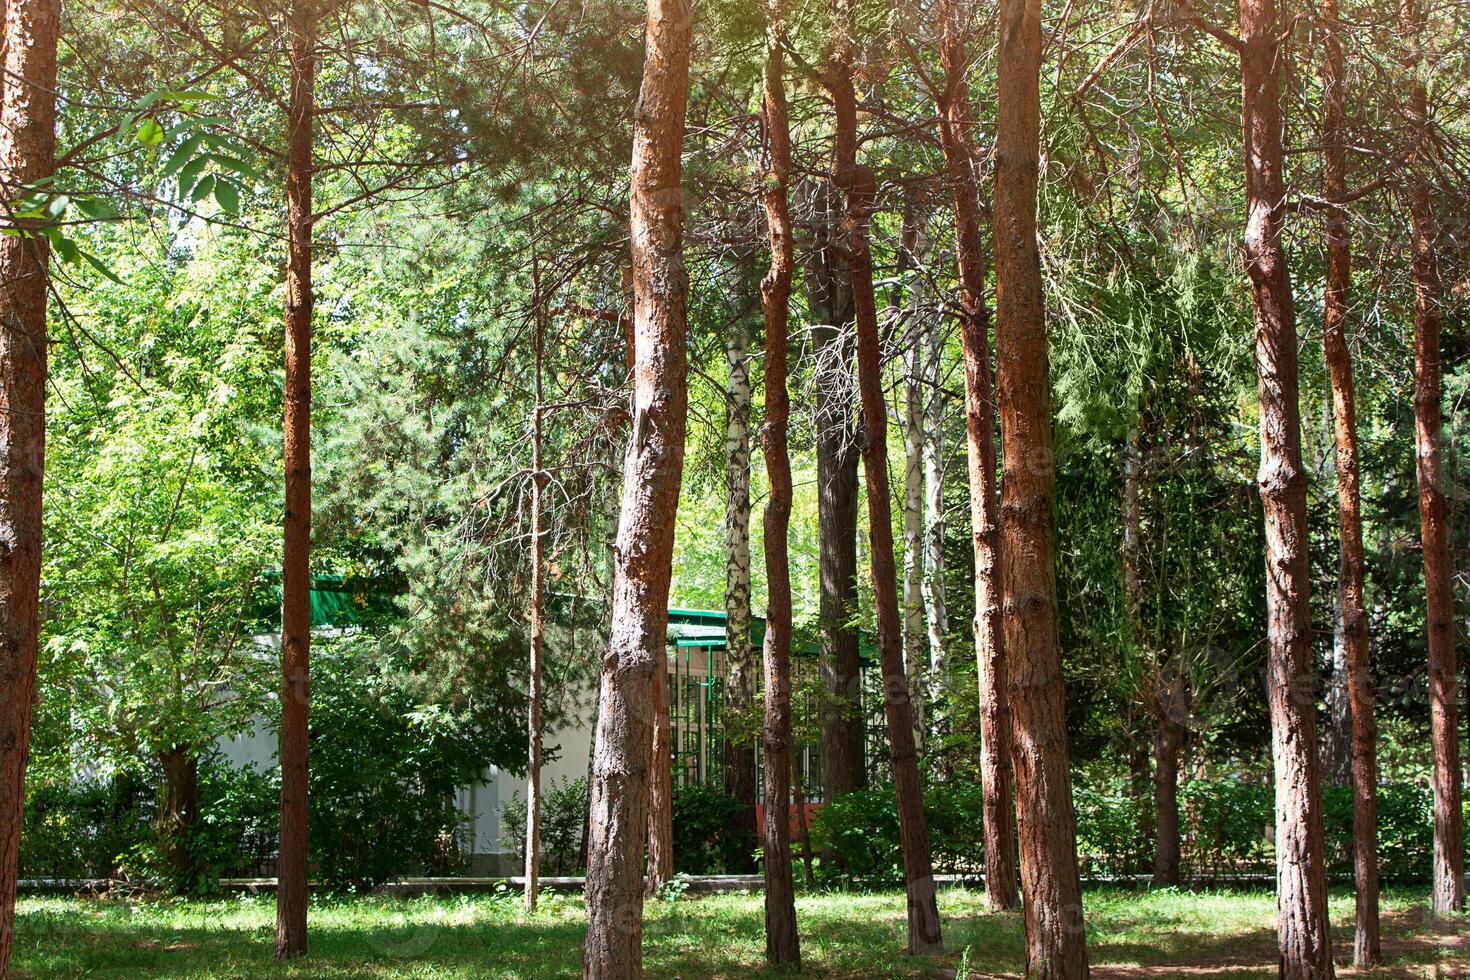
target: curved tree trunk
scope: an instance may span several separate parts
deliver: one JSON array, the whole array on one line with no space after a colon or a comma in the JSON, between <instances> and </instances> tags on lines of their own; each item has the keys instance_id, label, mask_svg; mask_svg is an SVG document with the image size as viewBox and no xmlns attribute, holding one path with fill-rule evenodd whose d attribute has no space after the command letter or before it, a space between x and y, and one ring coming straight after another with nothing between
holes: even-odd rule
<instances>
[{"instance_id":1,"label":"curved tree trunk","mask_svg":"<svg viewBox=\"0 0 1470 980\"><path fill-rule=\"evenodd\" d=\"M676 510L683 467L687 406L687 282L682 253L682 151L693 27L687 0L648 0L644 74L635 119L631 181L631 243L635 305L634 421L624 468L623 501L619 525L609 650L603 661L590 803L591 813L586 894L588 921L583 960L585 978L641 977L642 872L648 815L648 770L652 741L655 675L663 668Z\"/></svg>"},{"instance_id":2,"label":"curved tree trunk","mask_svg":"<svg viewBox=\"0 0 1470 980\"><path fill-rule=\"evenodd\" d=\"M768 599L764 648L765 712L763 731L765 800L763 838L763 862L765 882L766 958L771 965L800 965L800 954L795 912L788 804L793 762L791 700L792 603L788 543L793 491L788 446L790 403L787 387L788 308L793 274L793 246L788 194L791 166L791 151L784 86L781 0L767 0L767 46L762 113L766 142L766 159L763 195L771 249L771 265L762 285L765 340L766 418L760 434L770 490L763 517Z\"/></svg>"},{"instance_id":3,"label":"curved tree trunk","mask_svg":"<svg viewBox=\"0 0 1470 980\"><path fill-rule=\"evenodd\" d=\"M996 330L997 390L1003 442L1001 522L1007 655L1028 974L1046 978L1081 978L1088 973L1077 862L1052 559L1051 514L1054 479L1050 426L1047 405L1047 343L1036 223L1040 112L1039 80L1041 39L1040 0L1002 0L999 7L997 126L993 230L997 291Z\"/></svg>"},{"instance_id":4,"label":"curved tree trunk","mask_svg":"<svg viewBox=\"0 0 1470 980\"><path fill-rule=\"evenodd\" d=\"M1278 938L1283 978L1320 978L1334 976L1327 913L1315 700L1310 649L1308 534L1306 518L1306 479L1302 464L1296 329L1287 258L1281 239L1283 180L1282 126L1278 89L1281 26L1273 0L1240 0L1240 51L1243 97L1243 129L1248 217L1244 247L1253 303L1261 421L1261 460L1258 482L1265 518L1267 553L1267 695L1272 727L1275 771Z\"/></svg>"},{"instance_id":5,"label":"curved tree trunk","mask_svg":"<svg viewBox=\"0 0 1470 980\"><path fill-rule=\"evenodd\" d=\"M278 872L276 958L296 958L307 951L309 654L310 628L311 449L312 229L313 132L315 105L316 13L311 0L298 0L293 5L289 22L290 92L287 197L288 249L285 322L285 394L284 427L285 501L282 577L282 679L279 754L281 770L280 836Z\"/></svg>"},{"instance_id":6,"label":"curved tree trunk","mask_svg":"<svg viewBox=\"0 0 1470 980\"><path fill-rule=\"evenodd\" d=\"M1411 52L1405 62L1410 79L1409 110L1416 146L1409 188L1415 301L1414 310L1414 399L1416 466L1427 615L1429 689L1433 748L1434 840L1433 911L1441 913L1458 912L1464 907L1463 878L1464 871L1462 797L1457 724L1457 664L1455 648L1452 579L1445 497L1442 481L1442 389L1440 339L1442 288L1436 251L1438 228L1420 154L1428 145L1428 106L1420 49L1423 25L1415 0L1401 0L1402 31Z\"/></svg>"},{"instance_id":7,"label":"curved tree trunk","mask_svg":"<svg viewBox=\"0 0 1470 980\"><path fill-rule=\"evenodd\" d=\"M744 714L753 702L756 684L751 639L750 484L751 460L749 423L751 404L749 373L749 339L744 318L731 325L726 342L728 381L726 393L726 536L725 541L726 573L725 603L728 706L732 715ZM755 837L756 775L755 746L726 738L727 787L729 794L747 808L741 813L742 827Z\"/></svg>"},{"instance_id":8,"label":"curved tree trunk","mask_svg":"<svg viewBox=\"0 0 1470 980\"><path fill-rule=\"evenodd\" d=\"M0 977L9 976L22 816L38 647L47 362L48 245L45 237L0 236L0 692L0 854ZM0 180L8 200L21 188L51 175L54 169L56 109L56 67L60 12L57 0L11 0L4 8L4 81L0 93Z\"/></svg>"},{"instance_id":9,"label":"curved tree trunk","mask_svg":"<svg viewBox=\"0 0 1470 980\"><path fill-rule=\"evenodd\" d=\"M1376 726L1370 670L1369 634L1364 602L1365 559L1363 550L1353 368L1345 330L1351 281L1351 241L1346 212L1338 205L1327 212L1325 226L1328 260L1324 316L1324 351L1332 386L1340 548L1335 657L1342 661L1350 720L1350 748L1354 809L1354 857L1356 888L1354 964L1363 969L1381 962L1376 836ZM1324 0L1320 11L1326 29L1322 118L1326 199L1331 203L1344 200L1347 194L1344 107L1346 75L1337 0Z\"/></svg>"},{"instance_id":10,"label":"curved tree trunk","mask_svg":"<svg viewBox=\"0 0 1470 980\"><path fill-rule=\"evenodd\" d=\"M989 343L989 312L985 302L985 261L981 233L982 216L973 164L973 143L965 32L971 11L968 0L944 0L940 8L944 84L939 112L941 141L956 220L956 250L960 289L960 319L964 359L967 450L975 576L975 632L980 715L986 901L992 909L1009 909L1017 906L1015 816L1012 798L1010 721L1003 637L998 484L995 453L995 416Z\"/></svg>"},{"instance_id":11,"label":"curved tree trunk","mask_svg":"<svg viewBox=\"0 0 1470 980\"><path fill-rule=\"evenodd\" d=\"M857 568L858 452L851 409L852 301L844 250L832 233L839 218L830 183L819 191L820 210L815 241L805 274L811 308L827 320L812 327L816 360L814 418L818 491L820 661L824 682L836 699L847 704L847 711L831 713L823 722L822 738L826 801L865 788L864 731L858 633L851 620L857 608Z\"/></svg>"},{"instance_id":12,"label":"curved tree trunk","mask_svg":"<svg viewBox=\"0 0 1470 980\"><path fill-rule=\"evenodd\" d=\"M872 172L857 163L857 104L853 85L851 37L845 31L834 51L826 76L836 112L835 178L847 197L847 236L856 329L859 384L865 434L861 444L867 490L871 565L892 769L897 798L908 899L908 949L911 954L937 954L943 950L928 834L913 735L913 712L904 671L901 624L894 551L886 437L888 422L884 396L868 224L875 194ZM838 3L850 30L850 11L846 2Z\"/></svg>"}]
</instances>

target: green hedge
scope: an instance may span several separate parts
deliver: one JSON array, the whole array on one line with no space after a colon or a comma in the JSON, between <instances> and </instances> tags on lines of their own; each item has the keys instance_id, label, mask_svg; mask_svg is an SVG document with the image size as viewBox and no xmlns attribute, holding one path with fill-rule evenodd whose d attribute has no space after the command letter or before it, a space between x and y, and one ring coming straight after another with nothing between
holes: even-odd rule
<instances>
[{"instance_id":1,"label":"green hedge","mask_svg":"<svg viewBox=\"0 0 1470 980\"><path fill-rule=\"evenodd\" d=\"M674 786L672 802L672 842L675 871L688 874L722 874L743 873L754 869L753 855L757 846L756 837L747 826L742 826L745 808L717 787L704 785Z\"/></svg>"},{"instance_id":2,"label":"green hedge","mask_svg":"<svg viewBox=\"0 0 1470 980\"><path fill-rule=\"evenodd\" d=\"M1242 874L1270 874L1273 870L1274 798L1270 782L1216 779L1187 781L1180 788L1182 871L1188 877L1223 881ZM836 858L823 868L826 874L867 881L901 881L901 858L895 796L890 786L847 795L819 811L813 823L814 844ZM1147 818L1138 801L1115 787L1074 787L1079 860L1084 875L1119 876L1148 872L1152 861L1151 842L1139 830ZM1378 792L1378 843L1381 879L1387 884L1416 884L1429 880L1432 849L1431 793L1425 786L1381 786ZM980 786L968 781L929 784L924 796L936 873L975 874L983 868ZM1324 791L1324 826L1329 877L1339 881L1352 881L1352 796L1350 788L1326 787Z\"/></svg>"},{"instance_id":3,"label":"green hedge","mask_svg":"<svg viewBox=\"0 0 1470 980\"><path fill-rule=\"evenodd\" d=\"M130 854L153 839L152 823L156 796L146 784L127 777L110 781L75 784L51 783L32 788L25 803L19 861L20 879L80 879L118 877Z\"/></svg>"}]
</instances>

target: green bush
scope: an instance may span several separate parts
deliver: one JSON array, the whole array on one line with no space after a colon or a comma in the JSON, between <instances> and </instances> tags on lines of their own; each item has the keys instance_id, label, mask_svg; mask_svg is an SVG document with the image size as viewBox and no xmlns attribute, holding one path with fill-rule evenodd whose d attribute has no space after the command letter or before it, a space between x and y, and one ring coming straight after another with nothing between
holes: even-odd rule
<instances>
[{"instance_id":1,"label":"green bush","mask_svg":"<svg viewBox=\"0 0 1470 980\"><path fill-rule=\"evenodd\" d=\"M890 882L902 880L900 833L895 794L890 787L855 792L841 796L817 810L813 818L811 832L813 849L833 859L823 861L819 867L824 878L838 877L866 882Z\"/></svg>"},{"instance_id":2,"label":"green bush","mask_svg":"<svg viewBox=\"0 0 1470 980\"><path fill-rule=\"evenodd\" d=\"M1416 785L1379 786L1377 797L1377 843L1380 878L1389 883L1423 883L1430 880L1432 872L1433 833L1432 818L1432 793L1427 787ZM1328 875L1336 880L1349 881L1353 879L1353 803L1351 787L1324 787L1324 824Z\"/></svg>"},{"instance_id":3,"label":"green bush","mask_svg":"<svg viewBox=\"0 0 1470 980\"><path fill-rule=\"evenodd\" d=\"M129 856L153 837L154 794L143 781L122 774L114 780L82 783L50 782L31 787L25 805L19 872L21 878L62 879L108 878L118 877Z\"/></svg>"},{"instance_id":4,"label":"green bush","mask_svg":"<svg viewBox=\"0 0 1470 980\"><path fill-rule=\"evenodd\" d=\"M215 751L200 760L198 771L198 818L185 840L162 840L157 822L149 823L148 834L129 850L123 872L163 886L175 894L204 896L216 893L221 877L256 876L277 851L279 814L279 772L274 769L265 774L253 766L237 769ZM187 872L170 857L170 849L182 846L188 850Z\"/></svg>"},{"instance_id":5,"label":"green bush","mask_svg":"<svg viewBox=\"0 0 1470 980\"><path fill-rule=\"evenodd\" d=\"M203 870L205 881L213 886L222 877L254 877L277 851L279 832L279 769L262 772L254 766L236 768L219 756L206 757L200 771L200 816L195 835L194 854L196 866Z\"/></svg>"},{"instance_id":6,"label":"green bush","mask_svg":"<svg viewBox=\"0 0 1470 980\"><path fill-rule=\"evenodd\" d=\"M140 878L182 893L204 894L214 891L221 876L253 875L276 851L279 784L276 774L232 767L216 754L202 759L199 772L199 819L186 846L193 852L195 875L192 881L175 881L175 868L164 858L156 818L158 773L123 774L110 781L71 784L56 782L33 788L27 801L21 852L21 877L59 879Z\"/></svg>"},{"instance_id":7,"label":"green bush","mask_svg":"<svg viewBox=\"0 0 1470 980\"><path fill-rule=\"evenodd\" d=\"M581 874L583 858L582 848L588 801L587 783L584 777L573 781L549 784L542 796L541 874L552 876L573 876ZM502 842L512 855L524 855L527 805L516 793L501 806Z\"/></svg>"},{"instance_id":8,"label":"green bush","mask_svg":"<svg viewBox=\"0 0 1470 980\"><path fill-rule=\"evenodd\" d=\"M836 861L823 864L824 873L873 882L902 881L902 856L895 790L890 785L846 795L819 809L812 822L813 847L831 854ZM973 874L983 871L982 787L971 780L932 783L925 789L925 805L934 871L944 874Z\"/></svg>"},{"instance_id":9,"label":"green bush","mask_svg":"<svg viewBox=\"0 0 1470 980\"><path fill-rule=\"evenodd\" d=\"M1150 841L1139 835L1141 816L1136 800L1118 785L1090 786L1078 784L1073 791L1077 830L1077 844L1080 872L1085 875L1109 876L1135 873L1151 865Z\"/></svg>"},{"instance_id":10,"label":"green bush","mask_svg":"<svg viewBox=\"0 0 1470 980\"><path fill-rule=\"evenodd\" d=\"M672 801L672 844L676 872L688 874L722 874L739 873L749 868L756 843L754 836L743 824L744 807L717 787L704 785L674 786Z\"/></svg>"},{"instance_id":11,"label":"green bush","mask_svg":"<svg viewBox=\"0 0 1470 980\"><path fill-rule=\"evenodd\" d=\"M363 637L322 644L314 651L309 820L309 836L316 877L330 889L340 891L368 889L408 873L446 875L463 871L468 864L462 839L466 821L456 804L458 788L479 780L496 749L479 728L427 698L402 657Z\"/></svg>"},{"instance_id":12,"label":"green bush","mask_svg":"<svg viewBox=\"0 0 1470 980\"><path fill-rule=\"evenodd\" d=\"M1214 881L1244 874L1271 874L1274 850L1274 790L1268 780L1213 779L1184 781L1180 788L1182 872L1189 877ZM864 881L900 881L902 860L895 798L891 788L880 788L847 795L819 810L813 821L813 845L832 854L835 860L822 865L824 875ZM1140 807L1153 801L1140 801L1117 785L1074 787L1079 864L1084 875L1121 876L1147 872L1152 860L1152 842L1138 831L1152 815ZM1432 849L1431 795L1427 788L1416 784L1378 788L1378 843L1381 880L1386 884L1418 884L1429 878ZM983 869L981 788L971 780L930 784L924 795L936 873L974 873ZM1337 881L1352 881L1352 796L1349 788L1324 787L1324 823L1328 874Z\"/></svg>"}]
</instances>

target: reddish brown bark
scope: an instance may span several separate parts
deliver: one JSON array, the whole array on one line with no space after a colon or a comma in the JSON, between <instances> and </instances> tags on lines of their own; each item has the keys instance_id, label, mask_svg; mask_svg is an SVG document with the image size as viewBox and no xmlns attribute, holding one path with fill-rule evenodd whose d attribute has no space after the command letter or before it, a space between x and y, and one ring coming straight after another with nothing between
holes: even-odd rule
<instances>
[{"instance_id":1,"label":"reddish brown bark","mask_svg":"<svg viewBox=\"0 0 1470 980\"><path fill-rule=\"evenodd\" d=\"M1275 772L1278 936L1282 977L1322 978L1334 976L1327 916L1315 698L1310 650L1308 535L1306 520L1306 476L1302 467L1296 330L1287 258L1281 238L1284 197L1282 127L1278 88L1281 26L1273 0L1241 0L1239 49L1243 95L1242 119L1248 216L1245 238L1245 256L1253 303L1262 451L1258 482L1264 512L1267 549L1267 694L1272 727Z\"/></svg>"},{"instance_id":2,"label":"reddish brown bark","mask_svg":"<svg viewBox=\"0 0 1470 980\"><path fill-rule=\"evenodd\" d=\"M45 237L4 236L0 238L0 978L9 975L21 826L38 646L47 361L47 267L49 251ZM12 201L23 187L50 176L54 170L56 106L55 101L59 4L53 0L11 0L4 9L4 81L0 107L0 193Z\"/></svg>"},{"instance_id":3,"label":"reddish brown bark","mask_svg":"<svg viewBox=\"0 0 1470 980\"><path fill-rule=\"evenodd\" d=\"M1354 806L1354 857L1356 888L1354 964L1363 969L1381 962L1376 835L1376 733L1364 593L1365 562L1362 536L1353 367L1345 333L1351 277L1351 239L1345 210L1340 205L1329 207L1324 225L1328 259L1324 308L1324 351L1332 388L1340 553L1336 645L1344 652L1348 706L1351 723L1350 752ZM1325 197L1331 206L1347 199L1344 105L1346 74L1337 0L1324 0L1320 11L1325 29L1322 121Z\"/></svg>"},{"instance_id":4,"label":"reddish brown bark","mask_svg":"<svg viewBox=\"0 0 1470 980\"><path fill-rule=\"evenodd\" d=\"M1009 909L1017 906L1015 819L1011 783L1011 746L1004 639L999 527L999 500L995 445L995 416L989 343L989 312L985 302L985 259L982 242L982 216L973 164L974 149L967 67L965 27L971 12L968 0L943 0L940 7L944 85L938 107L941 139L956 219L956 254L960 288L960 315L964 362L967 446L975 575L975 633L979 695L986 900L993 909Z\"/></svg>"},{"instance_id":5,"label":"reddish brown bark","mask_svg":"<svg viewBox=\"0 0 1470 980\"><path fill-rule=\"evenodd\" d=\"M682 151L693 27L687 0L648 0L644 73L635 117L631 182L630 244L633 264L635 353L633 427L624 465L623 499L616 548L609 650L603 659L590 802L591 812L586 890L588 926L582 959L585 978L641 977L642 878L649 805L649 763L655 715L654 684L663 666L676 512L683 466L687 408L687 281L682 252Z\"/></svg>"},{"instance_id":6,"label":"reddish brown bark","mask_svg":"<svg viewBox=\"0 0 1470 980\"><path fill-rule=\"evenodd\" d=\"M1423 176L1429 124L1426 87L1422 72L1422 19L1415 0L1401 0L1402 31L1410 50L1404 62L1409 78L1408 106L1416 147L1409 174L1413 276L1415 284L1414 325L1414 397L1416 468L1427 614L1428 666L1433 755L1434 827L1434 865L1432 907L1436 912L1459 912L1464 906L1463 874L1464 870L1462 796L1457 729L1457 680L1451 564L1445 495L1442 480L1442 378L1440 343L1442 288L1436 251L1438 227L1427 179Z\"/></svg>"},{"instance_id":7,"label":"reddish brown bark","mask_svg":"<svg viewBox=\"0 0 1470 980\"><path fill-rule=\"evenodd\" d=\"M279 754L281 777L276 953L278 960L303 955L307 950L309 650L310 638L309 572L312 498L310 432L311 419L312 247L312 196L316 13L309 0L301 0L292 7L288 28L290 83L287 190L288 257L286 270L284 420L285 509L282 572L282 676Z\"/></svg>"},{"instance_id":8,"label":"reddish brown bark","mask_svg":"<svg viewBox=\"0 0 1470 980\"><path fill-rule=\"evenodd\" d=\"M1007 656L1024 917L1026 922L1028 975L1080 979L1088 970L1075 846L1075 817L1072 803L1052 561L1051 514L1054 479L1051 435L1047 406L1047 340L1036 223L1040 128L1039 82L1041 33L1039 0L1001 0L999 11L996 166L993 217L997 294L996 321L997 394L1003 441L1001 523L1005 648Z\"/></svg>"},{"instance_id":9,"label":"reddish brown bark","mask_svg":"<svg viewBox=\"0 0 1470 980\"><path fill-rule=\"evenodd\" d=\"M788 446L790 400L787 388L788 307L793 273L793 245L788 193L791 168L791 148L785 95L781 0L769 0L762 116L766 154L763 195L771 251L770 268L761 285L765 339L766 418L760 433L770 492L763 515L764 542L768 595L764 649L765 714L763 731L764 777L763 863L765 883L766 958L773 965L800 965L800 953L795 912L788 801L791 797L792 749L791 686L792 603L788 545L793 492Z\"/></svg>"},{"instance_id":10,"label":"reddish brown bark","mask_svg":"<svg viewBox=\"0 0 1470 980\"><path fill-rule=\"evenodd\" d=\"M865 434L861 444L867 491L871 567L892 771L897 799L908 900L908 949L911 954L938 954L943 950L928 834L913 733L913 709L904 668L901 619L895 563L886 436L888 425L883 389L872 259L868 225L875 192L872 170L857 163L857 103L852 77L851 37L843 35L836 45L826 77L836 111L835 179L847 196L846 229L857 340L859 388Z\"/></svg>"}]
</instances>

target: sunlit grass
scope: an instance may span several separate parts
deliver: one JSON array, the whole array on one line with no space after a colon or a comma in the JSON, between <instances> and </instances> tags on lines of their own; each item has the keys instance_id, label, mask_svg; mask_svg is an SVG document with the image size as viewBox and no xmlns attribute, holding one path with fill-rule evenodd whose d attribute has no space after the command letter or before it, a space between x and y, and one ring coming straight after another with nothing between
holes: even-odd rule
<instances>
[{"instance_id":1,"label":"sunlit grass","mask_svg":"<svg viewBox=\"0 0 1470 980\"><path fill-rule=\"evenodd\" d=\"M584 924L580 897L547 895L536 916L527 917L512 894L416 898L368 897L317 900L312 907L310 957L285 966L273 962L274 904L270 897L245 897L206 902L28 898L21 901L16 935L16 964L20 977L139 977L194 978L259 977L550 978L580 976L580 946ZM1171 967L1193 967L1202 976L1275 977L1274 899L1269 893L1097 890L1084 899L1091 962L1098 974L1178 976ZM804 965L811 975L853 977L952 977L962 958L971 975L1019 975L1024 951L1020 914L988 914L979 892L953 889L940 893L948 957L920 961L903 956L905 899L898 892L809 894L798 897ZM765 975L761 898L757 895L724 895L647 903L644 959L649 975L665 977L749 977ZM1422 922L1422 894L1403 892L1384 897L1386 950L1394 975L1432 975L1433 966L1461 968L1459 924ZM1350 953L1353 898L1335 894L1331 906L1340 960Z\"/></svg>"}]
</instances>

